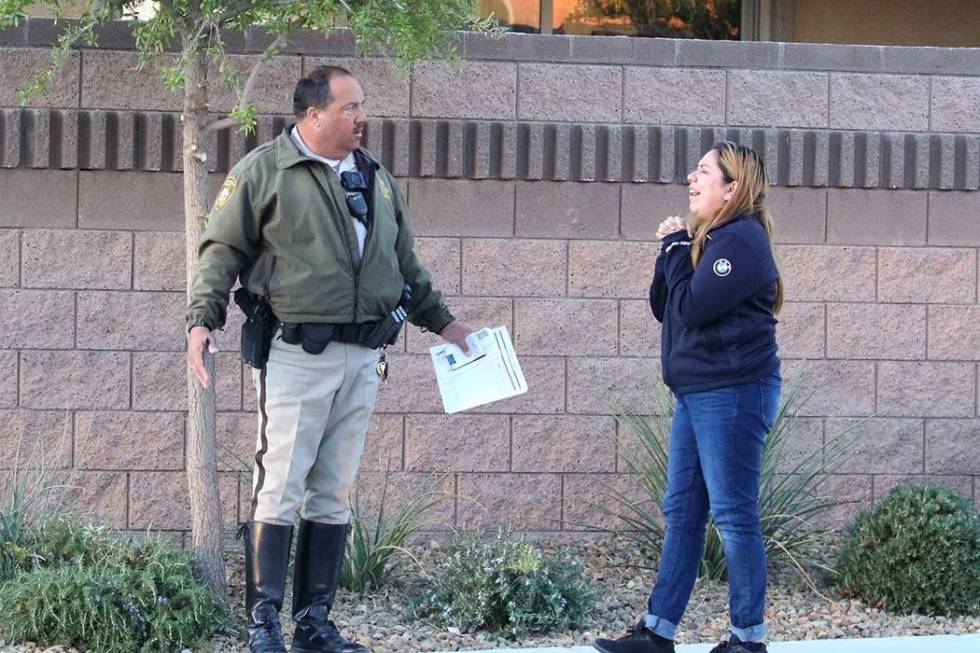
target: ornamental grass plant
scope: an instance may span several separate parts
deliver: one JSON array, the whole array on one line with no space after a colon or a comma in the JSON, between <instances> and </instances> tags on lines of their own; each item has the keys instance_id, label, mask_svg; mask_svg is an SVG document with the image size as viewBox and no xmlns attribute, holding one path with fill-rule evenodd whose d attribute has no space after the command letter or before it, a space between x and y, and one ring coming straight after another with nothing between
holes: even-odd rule
<instances>
[{"instance_id":1,"label":"ornamental grass plant","mask_svg":"<svg viewBox=\"0 0 980 653\"><path fill-rule=\"evenodd\" d=\"M824 445L790 462L787 446L794 428L794 413L806 400L799 381L786 388L776 418L766 437L760 481L760 514L765 548L770 562L786 562L805 576L803 564L806 552L826 535L819 519L833 508L847 502L824 492L825 475L833 473L846 460L854 444L850 434L861 422L857 421L843 431L828 437ZM635 411L621 411L616 420L633 436L628 440L616 438L617 455L640 488L638 493L624 491L606 483L604 490L612 505L594 505L595 510L612 518L618 526L613 532L634 540L649 550L653 559L659 557L664 535L664 527L661 512L667 481L668 442L675 405L672 393L659 382L653 388L653 416L644 416ZM709 516L704 553L699 573L701 579L720 580L726 577L725 555L720 533Z\"/></svg>"},{"instance_id":2,"label":"ornamental grass plant","mask_svg":"<svg viewBox=\"0 0 980 653\"><path fill-rule=\"evenodd\" d=\"M447 496L437 491L417 492L392 511L390 504L390 459L382 478L381 494L373 517L363 509L358 493L354 492L351 504L350 533L347 542L339 583L342 588L354 592L363 593L381 588L398 568L399 563L406 558L410 559L421 569L405 545L411 537L432 524L432 520L425 515L445 500Z\"/></svg>"}]
</instances>

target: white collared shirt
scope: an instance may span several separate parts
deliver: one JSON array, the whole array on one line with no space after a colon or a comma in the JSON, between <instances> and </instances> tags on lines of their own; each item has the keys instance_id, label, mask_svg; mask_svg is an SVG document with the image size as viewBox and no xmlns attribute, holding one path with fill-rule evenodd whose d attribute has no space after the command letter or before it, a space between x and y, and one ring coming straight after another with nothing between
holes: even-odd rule
<instances>
[{"instance_id":1,"label":"white collared shirt","mask_svg":"<svg viewBox=\"0 0 980 653\"><path fill-rule=\"evenodd\" d=\"M341 160L331 159L317 155L308 147L302 139L295 125L291 131L290 135L294 143L303 155L326 164L339 176L343 172L356 170L356 164L353 152L345 158ZM356 232L359 250L359 254L363 257L364 246L367 234L367 228L364 223L355 218L351 218Z\"/></svg>"}]
</instances>

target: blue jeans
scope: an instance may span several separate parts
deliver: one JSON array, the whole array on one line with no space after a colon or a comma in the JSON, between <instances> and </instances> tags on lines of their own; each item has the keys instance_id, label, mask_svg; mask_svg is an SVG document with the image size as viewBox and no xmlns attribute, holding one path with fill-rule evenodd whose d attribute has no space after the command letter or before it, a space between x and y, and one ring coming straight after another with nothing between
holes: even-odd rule
<instances>
[{"instance_id":1,"label":"blue jeans","mask_svg":"<svg viewBox=\"0 0 980 653\"><path fill-rule=\"evenodd\" d=\"M678 395L669 441L667 483L663 508L666 528L658 574L648 602L647 627L665 638L673 639L697 578L704 547L707 518L710 510L723 540L729 583L731 631L743 641L763 641L768 633L764 619L766 584L766 557L759 517L759 486L765 438L777 414L780 394L780 377L774 375L760 381L708 391Z\"/></svg>"}]
</instances>

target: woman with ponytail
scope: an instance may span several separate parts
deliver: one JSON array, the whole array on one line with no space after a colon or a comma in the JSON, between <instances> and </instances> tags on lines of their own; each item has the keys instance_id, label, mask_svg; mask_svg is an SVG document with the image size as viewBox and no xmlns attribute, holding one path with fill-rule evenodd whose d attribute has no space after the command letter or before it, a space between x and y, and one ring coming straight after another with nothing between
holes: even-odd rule
<instances>
[{"instance_id":1,"label":"woman with ponytail","mask_svg":"<svg viewBox=\"0 0 980 653\"><path fill-rule=\"evenodd\" d=\"M775 335L776 315L782 303L783 288L772 245L772 220L767 206L768 182L762 159L748 147L725 141L709 149L689 176L689 215L686 221L673 216L661 222L656 236L663 241L649 297L654 316L662 325L662 377L677 397L669 443L667 481L663 510L666 528L657 579L649 598L646 614L626 636L616 640L597 639L595 648L606 653L672 653L674 636L697 578L709 512L713 516L724 544L729 584L730 636L710 653L744 653L765 651L766 557L759 516L759 486L765 439L778 411L781 380Z\"/></svg>"}]
</instances>

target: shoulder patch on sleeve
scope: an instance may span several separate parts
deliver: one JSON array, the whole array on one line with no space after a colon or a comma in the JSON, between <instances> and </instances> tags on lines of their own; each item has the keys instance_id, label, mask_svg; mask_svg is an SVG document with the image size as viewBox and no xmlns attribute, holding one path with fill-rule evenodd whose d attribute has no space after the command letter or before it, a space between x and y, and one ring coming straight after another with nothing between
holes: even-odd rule
<instances>
[{"instance_id":1,"label":"shoulder patch on sleeve","mask_svg":"<svg viewBox=\"0 0 980 653\"><path fill-rule=\"evenodd\" d=\"M713 270L716 275L720 277L724 277L731 273L732 267L731 262L726 258L718 258L713 265Z\"/></svg>"},{"instance_id":2,"label":"shoulder patch on sleeve","mask_svg":"<svg viewBox=\"0 0 980 653\"><path fill-rule=\"evenodd\" d=\"M387 201L392 201L392 192L390 187L386 181L382 176L378 175L376 178L380 191Z\"/></svg>"},{"instance_id":3,"label":"shoulder patch on sleeve","mask_svg":"<svg viewBox=\"0 0 980 653\"><path fill-rule=\"evenodd\" d=\"M230 175L225 180L219 191L213 206L212 211L217 211L223 208L231 199L237 188L238 182L236 178Z\"/></svg>"}]
</instances>

